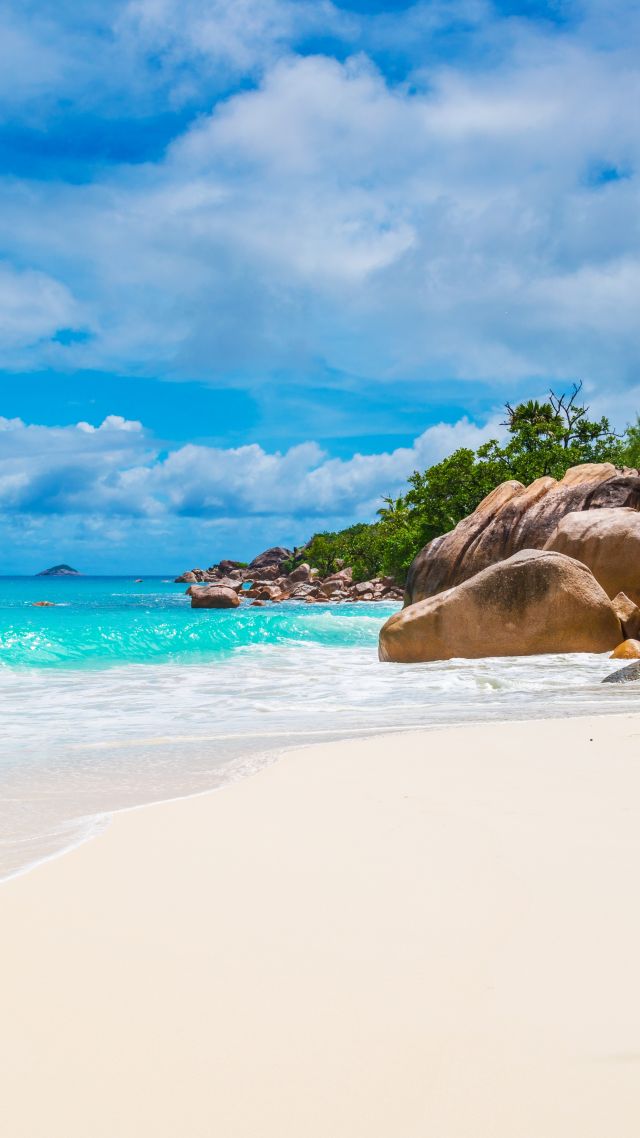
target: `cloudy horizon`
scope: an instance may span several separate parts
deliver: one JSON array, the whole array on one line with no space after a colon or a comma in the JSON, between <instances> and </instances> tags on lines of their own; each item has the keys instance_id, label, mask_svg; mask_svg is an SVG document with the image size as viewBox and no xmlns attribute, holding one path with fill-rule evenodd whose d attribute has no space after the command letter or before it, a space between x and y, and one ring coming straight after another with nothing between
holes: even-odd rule
<instances>
[{"instance_id":1,"label":"cloudy horizon","mask_svg":"<svg viewBox=\"0 0 640 1138\"><path fill-rule=\"evenodd\" d=\"M0 16L0 341L4 390L0 412L0 500L5 572L35 572L53 561L68 561L87 572L169 571L227 555L247 556L266 543L302 541L314 531L372 518L383 494L397 493L410 471L496 434L503 402L583 381L587 402L623 428L639 407L640 230L638 226L638 6L636 2L526 3L461 0L390 4L379 0L106 0L81 6L53 0L9 0Z\"/></svg>"}]
</instances>

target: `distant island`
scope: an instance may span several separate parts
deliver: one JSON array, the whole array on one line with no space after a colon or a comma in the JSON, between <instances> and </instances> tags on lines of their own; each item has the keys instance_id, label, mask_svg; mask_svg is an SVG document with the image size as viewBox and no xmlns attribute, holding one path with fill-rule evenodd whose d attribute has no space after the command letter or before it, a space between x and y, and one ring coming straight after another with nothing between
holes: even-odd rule
<instances>
[{"instance_id":1,"label":"distant island","mask_svg":"<svg viewBox=\"0 0 640 1138\"><path fill-rule=\"evenodd\" d=\"M35 574L37 577L46 576L76 576L80 575L78 571L66 564L59 564Z\"/></svg>"}]
</instances>

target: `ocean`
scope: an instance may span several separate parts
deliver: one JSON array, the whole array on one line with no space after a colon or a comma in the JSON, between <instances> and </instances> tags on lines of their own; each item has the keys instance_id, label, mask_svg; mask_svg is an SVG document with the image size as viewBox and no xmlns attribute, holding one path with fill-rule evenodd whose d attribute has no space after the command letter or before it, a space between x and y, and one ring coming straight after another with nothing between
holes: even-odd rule
<instances>
[{"instance_id":1,"label":"ocean","mask_svg":"<svg viewBox=\"0 0 640 1138\"><path fill-rule=\"evenodd\" d=\"M0 578L0 877L10 875L79 842L107 823L110 812L216 788L249 774L294 745L375 733L480 721L636 710L638 696L634 686L600 686L601 679L618 665L604 656L588 655L452 661L410 666L379 663L376 638L383 622L398 604L309 605L297 603L229 611L191 610L185 587L166 577L137 582L132 577ZM54 607L33 607L40 600L53 601Z\"/></svg>"}]
</instances>

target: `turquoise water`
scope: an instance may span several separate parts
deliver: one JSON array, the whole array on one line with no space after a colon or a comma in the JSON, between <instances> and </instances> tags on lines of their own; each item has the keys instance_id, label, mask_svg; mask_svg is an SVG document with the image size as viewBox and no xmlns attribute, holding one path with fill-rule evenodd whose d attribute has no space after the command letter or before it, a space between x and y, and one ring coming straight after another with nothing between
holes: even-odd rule
<instances>
[{"instance_id":1,"label":"turquoise water","mask_svg":"<svg viewBox=\"0 0 640 1138\"><path fill-rule=\"evenodd\" d=\"M397 609L397 605L376 605L375 615L362 613L362 605L324 606L293 604L258 609L244 603L240 610L221 611L191 610L185 587L165 578L150 578L139 584L131 578L0 578L0 667L23 668L101 668L133 664L165 663L184 664L221 660L248 646L311 642L325 646L369 645L375 650L381 620ZM55 607L34 607L36 601L51 601Z\"/></svg>"},{"instance_id":2,"label":"turquoise water","mask_svg":"<svg viewBox=\"0 0 640 1138\"><path fill-rule=\"evenodd\" d=\"M120 578L0 578L0 877L20 870L85 838L113 811L222 786L264 765L292 745L354 736L485 720L635 710L635 690L599 682L615 666L604 656L581 655L508 659L458 660L412 666L381 664L377 657L378 632L397 604L306 605L298 602L252 609L247 602L234 611L192 610L184 588L167 578ZM38 600L54 601L54 608L33 607ZM399 744L390 734L389 762Z\"/></svg>"}]
</instances>

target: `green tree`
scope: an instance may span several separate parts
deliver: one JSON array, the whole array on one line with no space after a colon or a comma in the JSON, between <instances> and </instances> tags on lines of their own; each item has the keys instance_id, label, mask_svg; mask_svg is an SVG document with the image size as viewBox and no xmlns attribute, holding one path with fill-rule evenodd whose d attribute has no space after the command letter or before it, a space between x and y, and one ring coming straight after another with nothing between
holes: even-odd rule
<instances>
[{"instance_id":1,"label":"green tree","mask_svg":"<svg viewBox=\"0 0 640 1138\"><path fill-rule=\"evenodd\" d=\"M512 478L526 485L543 475L560 479L570 467L584 463L609 461L618 466L640 467L640 418L621 437L614 431L607 418L589 419L589 407L580 402L582 383L575 383L567 394L550 391L547 401L528 400L514 406L506 404L507 441L490 440L476 450L462 448L424 471L416 471L409 477L407 490L397 498L387 496L378 512L379 520L371 525L361 524L336 533L316 534L301 555L323 573L333 572L343 564L352 565L356 581L387 573L402 582L414 557L430 540L452 529L462 519L470 514L494 488Z\"/></svg>"},{"instance_id":2,"label":"green tree","mask_svg":"<svg viewBox=\"0 0 640 1138\"><path fill-rule=\"evenodd\" d=\"M640 416L637 416L634 424L628 426L625 436L623 448L623 461L625 466L640 469Z\"/></svg>"},{"instance_id":3,"label":"green tree","mask_svg":"<svg viewBox=\"0 0 640 1138\"><path fill-rule=\"evenodd\" d=\"M511 438L501 450L503 457L512 470L512 476L526 483L545 475L561 478L569 467L583 463L609 461L618 465L623 461L624 447L622 438L615 433L606 417L595 420L588 419L589 407L578 402L582 387L580 382L573 384L570 392L560 394L550 391L548 402L528 401L513 408L507 403L507 419L504 425L508 427Z\"/></svg>"},{"instance_id":4,"label":"green tree","mask_svg":"<svg viewBox=\"0 0 640 1138\"><path fill-rule=\"evenodd\" d=\"M347 565L352 568L355 581L365 580L377 575L382 560L384 539L379 523L370 524L360 523L341 531L316 533L303 549L299 551L298 562L304 560L319 570L322 575L328 575Z\"/></svg>"}]
</instances>

